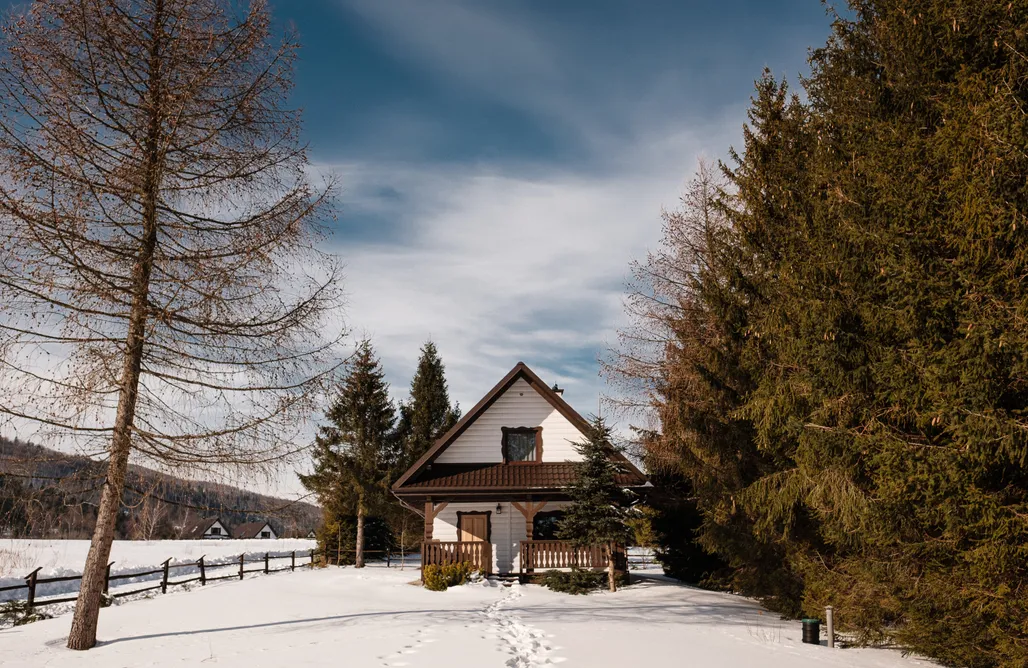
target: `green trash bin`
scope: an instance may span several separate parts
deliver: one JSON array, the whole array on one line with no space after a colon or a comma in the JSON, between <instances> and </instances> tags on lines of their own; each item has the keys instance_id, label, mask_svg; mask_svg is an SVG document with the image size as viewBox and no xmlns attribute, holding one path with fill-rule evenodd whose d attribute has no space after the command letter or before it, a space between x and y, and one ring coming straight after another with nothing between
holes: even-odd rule
<instances>
[{"instance_id":1,"label":"green trash bin","mask_svg":"<svg viewBox=\"0 0 1028 668\"><path fill-rule=\"evenodd\" d=\"M820 620L805 618L801 620L802 622L802 642L808 644L820 644Z\"/></svg>"}]
</instances>

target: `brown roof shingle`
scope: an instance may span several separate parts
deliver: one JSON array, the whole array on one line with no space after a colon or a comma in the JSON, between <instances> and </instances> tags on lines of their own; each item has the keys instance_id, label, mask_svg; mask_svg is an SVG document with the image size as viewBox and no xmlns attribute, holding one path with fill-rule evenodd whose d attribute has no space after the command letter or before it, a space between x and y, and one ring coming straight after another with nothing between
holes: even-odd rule
<instances>
[{"instance_id":1,"label":"brown roof shingle","mask_svg":"<svg viewBox=\"0 0 1028 668\"><path fill-rule=\"evenodd\" d=\"M233 532L233 537L239 539L250 539L259 537L260 532L266 526L270 526L268 522L263 521L240 524Z\"/></svg>"},{"instance_id":2,"label":"brown roof shingle","mask_svg":"<svg viewBox=\"0 0 1028 668\"><path fill-rule=\"evenodd\" d=\"M420 473L415 480L408 481L395 491L402 493L430 490L455 489L461 491L482 490L532 490L564 488L575 481L575 464L571 462L545 462L526 464L435 464ZM635 471L625 470L618 477L618 483L627 486L640 486L646 484L646 479Z\"/></svg>"}]
</instances>

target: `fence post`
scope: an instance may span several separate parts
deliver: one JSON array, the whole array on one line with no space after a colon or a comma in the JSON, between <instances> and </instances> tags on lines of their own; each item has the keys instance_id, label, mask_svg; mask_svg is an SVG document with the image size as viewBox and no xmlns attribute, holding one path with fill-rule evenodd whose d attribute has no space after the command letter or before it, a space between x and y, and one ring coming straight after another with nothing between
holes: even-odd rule
<instances>
[{"instance_id":1,"label":"fence post","mask_svg":"<svg viewBox=\"0 0 1028 668\"><path fill-rule=\"evenodd\" d=\"M295 571L295 564L296 552L294 549L291 554L291 571Z\"/></svg>"},{"instance_id":2,"label":"fence post","mask_svg":"<svg viewBox=\"0 0 1028 668\"><path fill-rule=\"evenodd\" d=\"M38 574L38 573L42 568L41 566L33 571L26 577L28 589L27 602L27 613L31 615L34 604Z\"/></svg>"},{"instance_id":3,"label":"fence post","mask_svg":"<svg viewBox=\"0 0 1028 668\"><path fill-rule=\"evenodd\" d=\"M244 554L241 554L239 560L239 579L242 580L244 576Z\"/></svg>"},{"instance_id":4,"label":"fence post","mask_svg":"<svg viewBox=\"0 0 1028 668\"><path fill-rule=\"evenodd\" d=\"M314 566L314 549L310 549L309 552L309 557L310 559L309 566L312 570Z\"/></svg>"},{"instance_id":5,"label":"fence post","mask_svg":"<svg viewBox=\"0 0 1028 668\"><path fill-rule=\"evenodd\" d=\"M165 594L167 590L168 579L169 575L169 569L171 557L163 562L163 574L162 578L161 587L162 594Z\"/></svg>"},{"instance_id":6,"label":"fence post","mask_svg":"<svg viewBox=\"0 0 1028 668\"><path fill-rule=\"evenodd\" d=\"M106 568L104 585L103 592L105 596L109 595L109 586L110 580L111 568L114 562L109 562Z\"/></svg>"},{"instance_id":7,"label":"fence post","mask_svg":"<svg viewBox=\"0 0 1028 668\"><path fill-rule=\"evenodd\" d=\"M269 554L270 553L266 552L264 558L264 574L269 574Z\"/></svg>"},{"instance_id":8,"label":"fence post","mask_svg":"<svg viewBox=\"0 0 1028 668\"><path fill-rule=\"evenodd\" d=\"M830 648L834 648L835 644L834 629L834 621L833 606L828 605L826 608L827 641L827 646Z\"/></svg>"},{"instance_id":9,"label":"fence post","mask_svg":"<svg viewBox=\"0 0 1028 668\"><path fill-rule=\"evenodd\" d=\"M200 572L200 580L201 586L205 586L206 583L205 566L204 560L206 555L202 555L198 560L198 564Z\"/></svg>"},{"instance_id":10,"label":"fence post","mask_svg":"<svg viewBox=\"0 0 1028 668\"><path fill-rule=\"evenodd\" d=\"M391 568L391 550L387 549L386 552L386 556L387 568Z\"/></svg>"}]
</instances>

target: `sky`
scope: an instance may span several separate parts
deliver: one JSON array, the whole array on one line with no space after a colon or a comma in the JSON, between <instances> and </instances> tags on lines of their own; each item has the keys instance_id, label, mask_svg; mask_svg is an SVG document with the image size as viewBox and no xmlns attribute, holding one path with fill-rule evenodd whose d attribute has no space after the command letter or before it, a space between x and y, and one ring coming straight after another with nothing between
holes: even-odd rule
<instances>
[{"instance_id":1,"label":"sky","mask_svg":"<svg viewBox=\"0 0 1028 668\"><path fill-rule=\"evenodd\" d=\"M304 134L316 167L339 177L338 211L327 246L345 262L346 310L339 314L355 337L370 336L380 356L395 399L405 399L422 343L433 339L446 366L451 398L470 409L517 361L524 361L546 381L564 387L566 399L583 414L594 413L606 386L597 361L616 341L617 328L624 323L622 299L630 266L660 240L662 208L673 208L699 157L720 158L739 142L754 81L765 67L794 83L805 70L809 49L824 43L831 22L820 0L270 0L278 31L296 29L303 46L295 74L294 103L304 110ZM292 492L300 489L294 475L286 471L271 491Z\"/></svg>"},{"instance_id":2,"label":"sky","mask_svg":"<svg viewBox=\"0 0 1028 668\"><path fill-rule=\"evenodd\" d=\"M793 81L805 71L809 48L823 43L831 23L819 0L558 0L278 0L273 6L278 21L296 28L303 44L294 99L302 107L314 162L340 176L339 215L330 244L346 263L347 323L355 335L372 337L397 398L405 397L422 343L431 337L445 362L452 396L468 409L518 361L527 362L545 381L566 387L566 398L583 413L594 411L604 387L597 360L616 340L629 264L657 244L662 207L673 208L700 155L718 158L738 143L754 81L765 67Z\"/></svg>"}]
</instances>

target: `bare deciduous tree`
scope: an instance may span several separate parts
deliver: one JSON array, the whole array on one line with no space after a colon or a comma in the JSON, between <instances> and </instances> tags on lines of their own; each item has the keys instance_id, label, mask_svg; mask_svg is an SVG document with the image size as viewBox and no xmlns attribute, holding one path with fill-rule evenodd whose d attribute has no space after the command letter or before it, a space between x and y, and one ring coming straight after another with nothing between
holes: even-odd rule
<instances>
[{"instance_id":1,"label":"bare deciduous tree","mask_svg":"<svg viewBox=\"0 0 1028 668\"><path fill-rule=\"evenodd\" d=\"M649 254L645 261L634 262L625 307L630 322L618 332L618 347L603 364L604 373L618 391L606 400L618 414L644 421L644 434L660 431L659 417L669 385L692 382L689 378L680 377L684 370L694 368L689 364L674 364L693 353L689 344L712 335L707 329L708 313L697 292L703 276L715 283L723 279L726 258L721 256L723 245L721 237L728 224L720 204L729 196L725 191L726 184L717 167L702 159L682 195L680 209L662 212L663 232L659 248ZM678 453L659 452L664 439L644 438L643 446L648 465L657 466L667 457L676 458ZM679 374L673 379L667 374Z\"/></svg>"},{"instance_id":2,"label":"bare deciduous tree","mask_svg":"<svg viewBox=\"0 0 1028 668\"><path fill-rule=\"evenodd\" d=\"M155 539L162 523L168 516L166 504L159 499L152 496L148 496L143 499L142 505L135 528L134 534L137 539L149 541Z\"/></svg>"},{"instance_id":3,"label":"bare deciduous tree","mask_svg":"<svg viewBox=\"0 0 1028 668\"><path fill-rule=\"evenodd\" d=\"M34 425L39 433L107 458L106 477L68 644L73 650L94 646L103 581L130 455L166 467L266 467L292 452L294 436L336 368L337 342L329 318L340 303L335 262L316 249L330 186L314 185L305 147L299 140L299 114L286 106L296 45L295 39L273 40L265 0L240 4L230 0L37 0L5 26L0 61L0 412L15 426Z\"/></svg>"}]
</instances>

